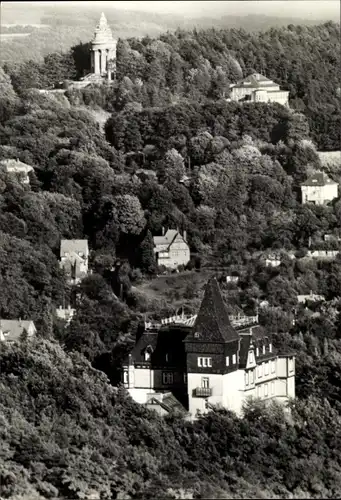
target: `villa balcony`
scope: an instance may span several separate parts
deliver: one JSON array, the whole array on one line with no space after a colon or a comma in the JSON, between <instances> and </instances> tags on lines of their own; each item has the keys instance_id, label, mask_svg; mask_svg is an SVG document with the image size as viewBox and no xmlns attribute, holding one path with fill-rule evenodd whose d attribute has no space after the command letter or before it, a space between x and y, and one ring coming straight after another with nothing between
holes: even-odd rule
<instances>
[{"instance_id":1,"label":"villa balcony","mask_svg":"<svg viewBox=\"0 0 341 500\"><path fill-rule=\"evenodd\" d=\"M211 396L212 394L212 389L210 388L197 387L194 392L195 392L195 397L202 397L206 398Z\"/></svg>"}]
</instances>

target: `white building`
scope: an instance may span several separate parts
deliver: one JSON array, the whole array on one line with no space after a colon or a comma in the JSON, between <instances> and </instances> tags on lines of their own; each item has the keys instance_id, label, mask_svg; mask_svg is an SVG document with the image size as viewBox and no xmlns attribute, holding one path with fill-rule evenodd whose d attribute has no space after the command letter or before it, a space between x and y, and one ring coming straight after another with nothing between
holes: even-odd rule
<instances>
[{"instance_id":1,"label":"white building","mask_svg":"<svg viewBox=\"0 0 341 500\"><path fill-rule=\"evenodd\" d=\"M157 264L160 266L165 266L166 268L175 269L181 265L186 266L190 260L190 250L187 241L186 231L185 230L182 236L178 230L169 229L161 236L153 236L154 248L154 252L157 257Z\"/></svg>"},{"instance_id":2,"label":"white building","mask_svg":"<svg viewBox=\"0 0 341 500\"><path fill-rule=\"evenodd\" d=\"M16 176L19 181L23 184L29 184L30 182L29 176L28 174L34 170L33 167L22 162L17 159L8 159L0 161L0 165L4 166L7 172L12 174Z\"/></svg>"},{"instance_id":3,"label":"white building","mask_svg":"<svg viewBox=\"0 0 341 500\"><path fill-rule=\"evenodd\" d=\"M318 172L309 177L305 182L301 184L302 202L303 204L308 203L319 205L323 205L334 200L334 199L338 197L338 183L330 179L326 174L322 172Z\"/></svg>"},{"instance_id":4,"label":"white building","mask_svg":"<svg viewBox=\"0 0 341 500\"><path fill-rule=\"evenodd\" d=\"M161 325L146 324L143 333L138 336L136 344L123 367L123 382L134 400L144 405L158 394L171 392L189 412L191 419L215 406L221 406L241 414L244 401L250 397L270 401L275 399L284 403L295 396L295 360L294 353L284 353L276 352L272 344L271 337L257 323L257 317L249 318L249 325L244 321L233 324L228 314L216 280L212 278L207 285L198 315L190 318L174 318L173 322L165 322Z\"/></svg>"},{"instance_id":5,"label":"white building","mask_svg":"<svg viewBox=\"0 0 341 500\"><path fill-rule=\"evenodd\" d=\"M0 319L0 342L13 343L19 341L25 337L30 338L34 337L36 333L36 328L33 321L29 320L12 320Z\"/></svg>"},{"instance_id":6,"label":"white building","mask_svg":"<svg viewBox=\"0 0 341 500\"><path fill-rule=\"evenodd\" d=\"M235 84L230 84L230 100L234 101L263 102L275 102L288 107L289 91L281 90L280 86L264 76L258 73L254 73L239 81Z\"/></svg>"},{"instance_id":7,"label":"white building","mask_svg":"<svg viewBox=\"0 0 341 500\"><path fill-rule=\"evenodd\" d=\"M104 13L102 13L98 24L95 30L94 36L91 45L91 70L93 74L100 76L106 76L110 81L112 77L112 73L115 71L116 65L116 51L117 41L113 37L112 32L108 24Z\"/></svg>"},{"instance_id":8,"label":"white building","mask_svg":"<svg viewBox=\"0 0 341 500\"><path fill-rule=\"evenodd\" d=\"M88 273L88 261L89 255L88 240L75 240L61 240L60 255L60 266L65 272L70 283L75 284L79 283L81 279L85 277Z\"/></svg>"}]
</instances>

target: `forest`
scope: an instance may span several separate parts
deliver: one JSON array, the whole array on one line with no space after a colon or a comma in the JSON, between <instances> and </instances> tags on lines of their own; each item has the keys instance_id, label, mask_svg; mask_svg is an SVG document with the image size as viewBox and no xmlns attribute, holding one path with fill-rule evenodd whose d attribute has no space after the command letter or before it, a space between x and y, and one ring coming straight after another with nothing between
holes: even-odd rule
<instances>
[{"instance_id":1,"label":"forest","mask_svg":"<svg viewBox=\"0 0 341 500\"><path fill-rule=\"evenodd\" d=\"M322 165L318 150L339 150L339 110L336 41L340 26L329 23L315 27L291 26L250 35L242 30L180 31L151 38L119 40L116 84L77 91L66 87L65 93L42 93L38 91L87 73L87 45L74 46L68 54L48 54L43 62L32 62L0 68L0 159L16 158L35 168L26 186L0 167L0 318L33 319L39 331L36 340L15 345L0 344L1 422L0 497L27 500L43 498L255 498L334 498L340 496L341 381L341 258L322 262L305 257L309 248L340 248L341 197L326 206L301 205L299 185L311 173L323 169L340 184L341 170ZM133 343L138 325L145 316L159 318L173 311L178 300L195 311L202 296L205 279L211 272L218 276L228 308L250 315L259 310L260 322L274 334L274 345L296 351L296 400L291 403L291 419L276 404L266 409L258 401L246 406L242 420L227 411L215 411L193 423L175 414L163 419L132 401L119 384L120 365ZM158 301L145 291L160 282L151 239L164 227L178 227L187 231L192 258L185 271L164 277L165 285ZM262 72L291 91L291 110L276 104L243 105L226 101L229 83L253 70ZM75 288L69 285L58 263L61 238L85 238L89 240L91 274ZM70 301L76 304L77 312L69 326L54 317L55 308ZM297 305L297 294L321 293L326 300L305 305ZM280 267L265 267L265 258L273 253L281 256ZM103 129L95 120L96 109L111 113ZM239 276L239 283L226 283L221 267Z\"/></svg>"}]
</instances>

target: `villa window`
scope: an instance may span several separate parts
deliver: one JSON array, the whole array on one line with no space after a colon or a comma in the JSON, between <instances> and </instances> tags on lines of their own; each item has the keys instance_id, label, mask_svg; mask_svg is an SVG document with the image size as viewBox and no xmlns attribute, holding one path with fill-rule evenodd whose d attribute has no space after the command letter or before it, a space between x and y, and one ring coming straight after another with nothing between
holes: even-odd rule
<instances>
[{"instance_id":1,"label":"villa window","mask_svg":"<svg viewBox=\"0 0 341 500\"><path fill-rule=\"evenodd\" d=\"M257 397L260 398L262 397L262 387L261 385L257 387Z\"/></svg>"},{"instance_id":2,"label":"villa window","mask_svg":"<svg viewBox=\"0 0 341 500\"><path fill-rule=\"evenodd\" d=\"M269 364L267 361L264 365L264 372L265 376L268 375L269 375Z\"/></svg>"},{"instance_id":3,"label":"villa window","mask_svg":"<svg viewBox=\"0 0 341 500\"><path fill-rule=\"evenodd\" d=\"M249 371L245 372L245 384L246 386L249 385L249 372L247 372Z\"/></svg>"},{"instance_id":4,"label":"villa window","mask_svg":"<svg viewBox=\"0 0 341 500\"><path fill-rule=\"evenodd\" d=\"M237 359L236 354L233 354L232 359L232 364L236 364L237 363Z\"/></svg>"},{"instance_id":5,"label":"villa window","mask_svg":"<svg viewBox=\"0 0 341 500\"><path fill-rule=\"evenodd\" d=\"M168 385L173 384L173 373L169 372L163 372L162 375L162 380L164 385Z\"/></svg>"},{"instance_id":6,"label":"villa window","mask_svg":"<svg viewBox=\"0 0 341 500\"><path fill-rule=\"evenodd\" d=\"M207 377L203 377L201 380L201 387L207 389L209 388L209 378Z\"/></svg>"},{"instance_id":7,"label":"villa window","mask_svg":"<svg viewBox=\"0 0 341 500\"><path fill-rule=\"evenodd\" d=\"M264 397L268 397L268 384L265 384L264 387Z\"/></svg>"},{"instance_id":8,"label":"villa window","mask_svg":"<svg viewBox=\"0 0 341 500\"><path fill-rule=\"evenodd\" d=\"M290 358L289 359L289 372L293 372L294 370L294 361L292 357Z\"/></svg>"},{"instance_id":9,"label":"villa window","mask_svg":"<svg viewBox=\"0 0 341 500\"><path fill-rule=\"evenodd\" d=\"M123 373L123 382L124 384L128 384L128 373L129 372L125 371Z\"/></svg>"},{"instance_id":10,"label":"villa window","mask_svg":"<svg viewBox=\"0 0 341 500\"><path fill-rule=\"evenodd\" d=\"M230 362L230 358L228 355L226 358L226 366L229 366Z\"/></svg>"},{"instance_id":11,"label":"villa window","mask_svg":"<svg viewBox=\"0 0 341 500\"><path fill-rule=\"evenodd\" d=\"M257 370L257 374L258 378L261 378L263 374L263 365L261 364L262 365L258 365Z\"/></svg>"},{"instance_id":12,"label":"villa window","mask_svg":"<svg viewBox=\"0 0 341 500\"><path fill-rule=\"evenodd\" d=\"M266 348L264 344L262 349L263 355L266 353Z\"/></svg>"},{"instance_id":13,"label":"villa window","mask_svg":"<svg viewBox=\"0 0 341 500\"><path fill-rule=\"evenodd\" d=\"M260 356L259 355L259 349L257 346L256 351L256 357Z\"/></svg>"},{"instance_id":14,"label":"villa window","mask_svg":"<svg viewBox=\"0 0 341 500\"><path fill-rule=\"evenodd\" d=\"M272 343L270 343L269 346L269 352L272 353Z\"/></svg>"},{"instance_id":15,"label":"villa window","mask_svg":"<svg viewBox=\"0 0 341 500\"><path fill-rule=\"evenodd\" d=\"M275 360L272 360L271 363L271 373L275 373L276 371L276 364Z\"/></svg>"},{"instance_id":16,"label":"villa window","mask_svg":"<svg viewBox=\"0 0 341 500\"><path fill-rule=\"evenodd\" d=\"M254 363L254 355L253 351L249 351L249 360L250 364Z\"/></svg>"},{"instance_id":17,"label":"villa window","mask_svg":"<svg viewBox=\"0 0 341 500\"><path fill-rule=\"evenodd\" d=\"M212 358L208 357L198 357L198 366L201 367L212 367Z\"/></svg>"},{"instance_id":18,"label":"villa window","mask_svg":"<svg viewBox=\"0 0 341 500\"><path fill-rule=\"evenodd\" d=\"M273 382L271 382L271 395L274 395L275 393L275 383Z\"/></svg>"},{"instance_id":19,"label":"villa window","mask_svg":"<svg viewBox=\"0 0 341 500\"><path fill-rule=\"evenodd\" d=\"M250 373L250 384L253 384L254 382L254 370L251 370Z\"/></svg>"}]
</instances>

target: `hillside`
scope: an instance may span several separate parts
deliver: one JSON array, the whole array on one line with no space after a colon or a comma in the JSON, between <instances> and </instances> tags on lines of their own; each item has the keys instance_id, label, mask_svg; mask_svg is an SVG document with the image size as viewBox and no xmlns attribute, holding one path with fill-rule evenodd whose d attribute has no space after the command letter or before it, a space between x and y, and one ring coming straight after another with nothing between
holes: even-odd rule
<instances>
[{"instance_id":1,"label":"hillside","mask_svg":"<svg viewBox=\"0 0 341 500\"><path fill-rule=\"evenodd\" d=\"M316 27L290 26L252 35L242 30L177 31L152 38L119 41L117 79L113 85L57 93L39 92L88 69L88 45L79 45L66 54L51 53L42 61L0 67L0 160L17 159L33 167L28 185L0 166L0 318L33 319L38 335L30 344L24 339L15 346L0 342L1 391L0 412L0 497L16 500L64 499L241 498L337 498L341 493L341 357L341 258L318 260L307 257L308 248L340 249L341 194L327 205L301 205L300 184L312 173L325 169L334 181L341 183L339 164L329 150L339 151L339 101L335 98L338 24L328 23ZM228 411L216 410L192 423L176 414L163 419L132 401L120 384L122 363L134 343L138 326L143 320L174 314L181 305L196 314L205 282L213 274L218 277L230 313L259 314L260 323L273 335L274 348L296 352L296 400L291 405L291 417L275 404L266 409L259 401L247 406L241 419ZM231 82L255 68L291 89L291 110L274 103L242 104L223 98ZM153 236L176 227L187 233L192 258L186 268L172 274L156 264ZM74 287L59 266L60 240L88 239L90 274ZM56 317L56 307L72 303L77 311L69 325ZM298 304L298 294L323 294L323 300ZM265 259L274 255L281 260L278 267L266 266ZM238 283L227 283L226 274L238 276Z\"/></svg>"},{"instance_id":2,"label":"hillside","mask_svg":"<svg viewBox=\"0 0 341 500\"><path fill-rule=\"evenodd\" d=\"M170 498L321 498L336 498L341 492L340 475L341 459L339 443L341 432L341 417L327 404L311 398L303 404L298 401L293 408L292 418L288 420L281 409L275 405L266 410L260 404L245 408L245 417L241 419L226 411L217 411L191 424L174 415L165 420L132 401L123 390L112 387L104 375L94 369L78 353L66 354L56 342L37 340L32 345L10 346L0 345L1 383L0 419L1 423L0 493L2 498L28 500L60 497L66 499L85 498L100 499L128 498L133 499Z\"/></svg>"}]
</instances>

